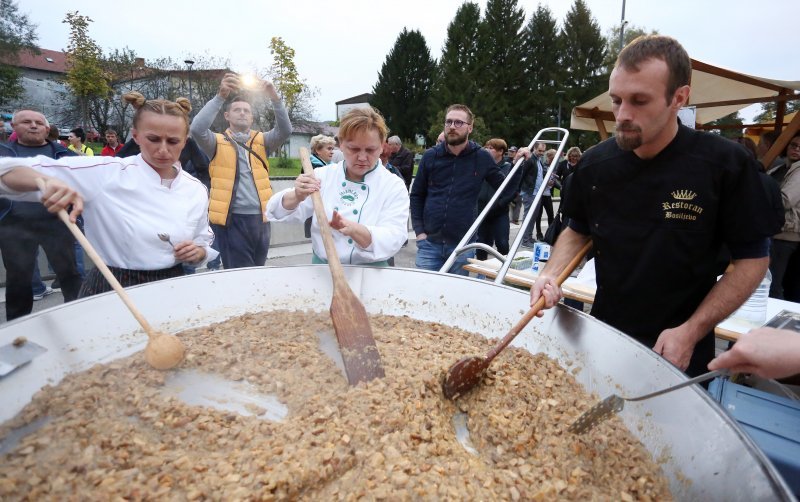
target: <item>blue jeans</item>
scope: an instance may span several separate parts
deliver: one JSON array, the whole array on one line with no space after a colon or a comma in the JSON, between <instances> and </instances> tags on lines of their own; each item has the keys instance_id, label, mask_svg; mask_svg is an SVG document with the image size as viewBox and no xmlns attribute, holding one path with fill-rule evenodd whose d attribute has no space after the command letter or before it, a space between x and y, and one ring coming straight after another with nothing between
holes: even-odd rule
<instances>
[{"instance_id":1,"label":"blue jeans","mask_svg":"<svg viewBox=\"0 0 800 502\"><path fill-rule=\"evenodd\" d=\"M228 269L257 266L264 266L267 258L270 239L270 222L263 222L262 214L241 214L233 213L229 216L227 226L212 224L212 229L215 235L224 268Z\"/></svg>"},{"instance_id":2,"label":"blue jeans","mask_svg":"<svg viewBox=\"0 0 800 502\"><path fill-rule=\"evenodd\" d=\"M434 271L439 271L456 248L456 244L434 243L425 239L417 241L417 253L415 263L417 268ZM468 276L470 273L462 268L468 264L468 258L474 257L475 250L470 250L459 255L454 263L451 267L448 272L457 275Z\"/></svg>"}]
</instances>

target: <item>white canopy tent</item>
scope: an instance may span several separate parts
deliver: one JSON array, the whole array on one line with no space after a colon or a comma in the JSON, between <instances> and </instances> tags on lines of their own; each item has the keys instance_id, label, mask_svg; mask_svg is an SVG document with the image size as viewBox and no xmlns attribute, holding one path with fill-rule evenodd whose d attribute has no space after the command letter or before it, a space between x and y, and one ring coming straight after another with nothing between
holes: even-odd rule
<instances>
[{"instance_id":1,"label":"white canopy tent","mask_svg":"<svg viewBox=\"0 0 800 502\"><path fill-rule=\"evenodd\" d=\"M691 91L689 105L696 107L696 127L700 129L707 128L703 125L755 103L778 102L778 111L775 124L760 124L763 125L777 125L778 130L784 131L765 157L766 162L772 153L772 159L783 150L793 134L800 130L800 113L788 124L784 122L785 102L792 100L800 100L800 81L783 81L748 75L705 63L692 59ZM606 92L572 109L570 127L573 129L598 131L603 139L615 131L615 120L611 108L611 100Z\"/></svg>"}]
</instances>

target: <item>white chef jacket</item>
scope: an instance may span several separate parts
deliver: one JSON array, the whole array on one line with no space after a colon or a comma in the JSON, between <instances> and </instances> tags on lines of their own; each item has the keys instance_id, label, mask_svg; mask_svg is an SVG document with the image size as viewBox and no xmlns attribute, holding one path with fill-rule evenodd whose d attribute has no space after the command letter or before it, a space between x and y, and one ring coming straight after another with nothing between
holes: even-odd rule
<instances>
[{"instance_id":1,"label":"white chef jacket","mask_svg":"<svg viewBox=\"0 0 800 502\"><path fill-rule=\"evenodd\" d=\"M377 166L367 173L363 182L346 180L344 161L315 169L314 173L321 183L321 194L329 222L335 209L342 217L366 226L372 235L372 243L366 248L362 248L352 239L332 228L332 234L340 261L345 264L368 264L387 260L397 253L408 238L409 197L403 180L390 172L378 161ZM295 188L288 188L272 196L267 204L266 215L268 220L279 222L302 222L313 216L311 231L312 247L315 254L322 259L328 260L314 211L312 198L308 197L294 210L288 210L283 207L282 201L284 194Z\"/></svg>"},{"instance_id":2,"label":"white chef jacket","mask_svg":"<svg viewBox=\"0 0 800 502\"><path fill-rule=\"evenodd\" d=\"M0 158L0 177L16 166L26 166L44 174L60 179L78 191L84 198L84 223L86 236L105 263L109 266L134 270L155 270L173 267L177 264L171 245L159 239L157 233L168 233L173 244L189 240L206 249L206 260L193 266L200 266L217 256L218 252L209 247L214 238L208 220L208 191L201 182L181 169L177 162L178 175L169 187L162 186L159 174L144 161L140 155L133 157L65 157L57 159L41 156L27 158L9 157ZM41 192L18 193L3 184L0 179L0 193L16 200L41 201Z\"/></svg>"}]
</instances>

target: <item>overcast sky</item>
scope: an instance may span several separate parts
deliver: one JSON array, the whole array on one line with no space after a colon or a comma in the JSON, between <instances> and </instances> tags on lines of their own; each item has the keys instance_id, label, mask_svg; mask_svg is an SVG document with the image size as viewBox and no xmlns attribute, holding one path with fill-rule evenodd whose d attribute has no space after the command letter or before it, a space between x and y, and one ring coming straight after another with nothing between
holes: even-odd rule
<instances>
[{"instance_id":1,"label":"overcast sky","mask_svg":"<svg viewBox=\"0 0 800 502\"><path fill-rule=\"evenodd\" d=\"M447 28L462 0L407 0L387 2L376 0L287 1L253 0L210 2L199 0L192 2L141 0L125 2L17 0L19 7L38 28L39 45L45 49L64 50L68 43L68 25L61 23L67 10L77 10L93 19L89 34L104 50L129 47L148 60L167 56L180 61L190 55L205 54L230 60L234 70L243 71L268 67L272 61L268 47L270 37L279 36L296 51L295 61L302 79L320 91L315 103L316 119L334 120L336 101L371 91L386 56L404 27L419 30L425 37L434 59L440 56ZM750 0L627 0L625 17L631 24L675 37L685 46L691 57L719 66L754 75L783 80L800 80L800 64L797 58L797 30L784 28L783 14L790 17L793 26L798 13L798 0L764 0L755 3ZM611 27L620 23L623 0L585 0L605 36ZM545 0L541 2L519 1L527 21L539 2L547 5L560 25L572 4L572 0Z\"/></svg>"}]
</instances>

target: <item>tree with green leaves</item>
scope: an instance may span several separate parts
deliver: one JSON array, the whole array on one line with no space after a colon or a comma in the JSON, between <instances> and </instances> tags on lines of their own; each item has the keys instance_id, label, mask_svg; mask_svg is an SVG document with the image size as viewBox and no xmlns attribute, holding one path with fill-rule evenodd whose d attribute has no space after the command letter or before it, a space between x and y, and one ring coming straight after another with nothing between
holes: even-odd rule
<instances>
[{"instance_id":1,"label":"tree with green leaves","mask_svg":"<svg viewBox=\"0 0 800 502\"><path fill-rule=\"evenodd\" d=\"M561 71L562 47L556 20L548 7L540 4L524 28L521 37L526 59L522 65L525 71L524 78L525 93L520 102L521 121L524 127L524 135L513 138L516 143L527 144L540 129L555 126L557 122L557 110L558 96L557 91L561 90L563 75Z\"/></svg>"},{"instance_id":2,"label":"tree with green leaves","mask_svg":"<svg viewBox=\"0 0 800 502\"><path fill-rule=\"evenodd\" d=\"M483 117L491 134L496 137L507 138L523 137L525 131L521 121L522 115L520 105L527 95L524 85L525 68L523 64L525 54L523 46L520 42L520 33L525 17L523 9L517 7L517 0L489 0L479 28L478 59L478 69L476 76L479 92L478 99L473 103L464 103L472 108L473 112Z\"/></svg>"},{"instance_id":3,"label":"tree with green leaves","mask_svg":"<svg viewBox=\"0 0 800 502\"><path fill-rule=\"evenodd\" d=\"M108 77L102 63L103 56L102 51L95 41L89 36L89 25L93 20L87 16L82 15L77 11L66 13L63 23L68 24L70 28L69 44L66 52L67 56L67 64L66 81L78 101L81 112L82 126L89 127L88 103L92 97L108 98L111 90L108 84Z\"/></svg>"},{"instance_id":4,"label":"tree with green leaves","mask_svg":"<svg viewBox=\"0 0 800 502\"><path fill-rule=\"evenodd\" d=\"M122 49L115 49L102 57L100 63L106 77L109 90L108 96L95 95L88 97L87 103L90 120L101 134L107 129L113 127L123 140L127 135L130 125L127 112L130 106L121 100L120 96L131 89L126 89L122 92L115 88L117 83L125 80L130 81L135 74L137 65L140 60L132 49L126 47Z\"/></svg>"},{"instance_id":5,"label":"tree with green leaves","mask_svg":"<svg viewBox=\"0 0 800 502\"><path fill-rule=\"evenodd\" d=\"M601 33L599 25L590 12L584 0L575 0L566 17L559 37L561 41L562 49L563 89L565 93L563 103L568 109L596 96L607 89L608 77L605 66L607 42ZM578 145L585 148L594 144L599 140L597 134L584 131L577 131L572 133Z\"/></svg>"},{"instance_id":6,"label":"tree with green leaves","mask_svg":"<svg viewBox=\"0 0 800 502\"><path fill-rule=\"evenodd\" d=\"M310 88L300 76L294 61L295 55L295 50L285 43L281 37L272 37L269 46L273 58L273 62L267 73L272 80L276 88L283 99L290 118L293 122L310 119L313 114L313 109L311 102L316 93L314 89Z\"/></svg>"},{"instance_id":7,"label":"tree with green leaves","mask_svg":"<svg viewBox=\"0 0 800 502\"><path fill-rule=\"evenodd\" d=\"M371 104L382 113L392 133L407 141L412 141L416 134L427 131L430 123L429 112L431 85L436 66L423 35L417 30L408 31L404 28L384 61L373 89L373 98Z\"/></svg>"},{"instance_id":8,"label":"tree with green leaves","mask_svg":"<svg viewBox=\"0 0 800 502\"><path fill-rule=\"evenodd\" d=\"M620 43L620 26L614 26L609 31L607 36L606 59L606 71L610 74L621 50ZM644 28L634 25L627 25L624 32L623 37L624 45L628 44L636 38L646 35L657 35L658 31L654 30L648 31Z\"/></svg>"},{"instance_id":9,"label":"tree with green leaves","mask_svg":"<svg viewBox=\"0 0 800 502\"><path fill-rule=\"evenodd\" d=\"M40 54L37 44L36 25L32 24L26 15L19 12L17 3L11 0L0 0L0 106L22 97L24 92L21 82L21 73L15 65L19 60L20 53L26 51L35 54Z\"/></svg>"},{"instance_id":10,"label":"tree with green leaves","mask_svg":"<svg viewBox=\"0 0 800 502\"><path fill-rule=\"evenodd\" d=\"M777 103L773 102L766 103L762 103L760 113L754 117L754 123L769 123L774 122L777 116ZM795 100L791 101L787 101L786 104L785 114L784 116L797 111L800 111L800 100Z\"/></svg>"},{"instance_id":11,"label":"tree with green leaves","mask_svg":"<svg viewBox=\"0 0 800 502\"><path fill-rule=\"evenodd\" d=\"M477 75L480 69L478 58L478 34L481 21L479 4L471 2L464 2L458 9L453 19L448 26L446 39L432 85L431 98L431 111L429 115L436 126L436 117L439 112L443 112L450 105L456 103L464 104L471 107L475 104L478 92L477 81ZM434 141L439 133L429 136L429 140ZM437 127L444 128L443 122Z\"/></svg>"},{"instance_id":12,"label":"tree with green leaves","mask_svg":"<svg viewBox=\"0 0 800 502\"><path fill-rule=\"evenodd\" d=\"M709 125L716 126L728 126L711 130L714 132L724 137L731 139L735 139L742 136L743 126L744 122L738 111L735 112L720 118L709 123Z\"/></svg>"}]
</instances>

